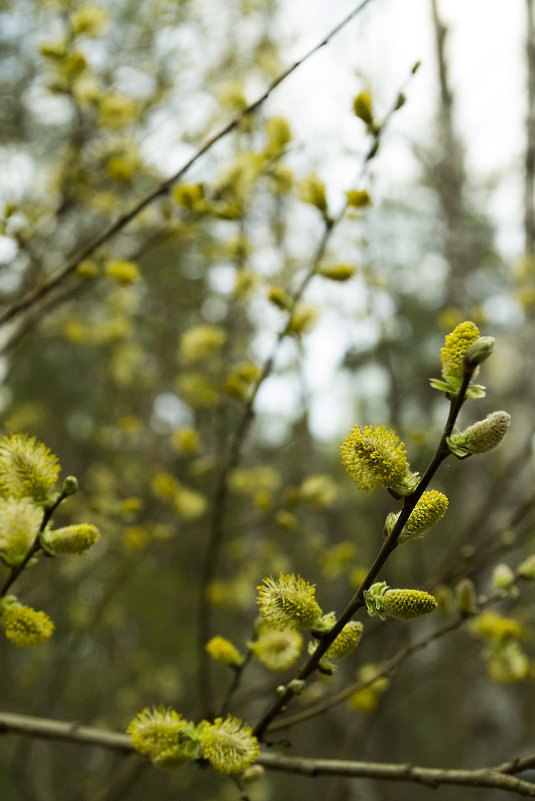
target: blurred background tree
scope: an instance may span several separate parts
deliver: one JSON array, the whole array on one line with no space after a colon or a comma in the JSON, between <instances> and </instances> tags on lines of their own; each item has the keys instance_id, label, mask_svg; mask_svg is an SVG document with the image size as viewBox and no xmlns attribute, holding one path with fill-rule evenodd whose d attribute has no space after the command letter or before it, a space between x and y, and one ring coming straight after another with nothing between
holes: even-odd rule
<instances>
[{"instance_id":1,"label":"blurred background tree","mask_svg":"<svg viewBox=\"0 0 535 801\"><path fill-rule=\"evenodd\" d=\"M485 593L496 561L518 564L533 549L533 389L535 65L532 0L526 0L525 137L514 164L524 188L524 250L513 262L501 248L489 198L504 176L498 163L492 176L473 175L457 122L448 25L436 0L428 8L434 52L434 121L404 144L419 173L388 195L382 191L382 152L400 145L396 126L422 85L409 69L375 101L373 71L357 61L348 67L353 87L341 110L352 134L343 182L330 174L299 137L300 107L283 116L270 99L248 113L243 113L288 64L299 25L288 31L287 11L274 0L110 2L5 1L0 12L0 159L1 169L2 433L25 431L49 445L82 489L56 512L59 525L90 519L102 532L101 542L85 557L50 560L20 577L20 592L35 607L47 607L57 626L48 645L22 653L7 644L0 649L2 709L121 730L146 704L171 704L192 720L215 713L232 680L226 669L210 662L204 646L215 633L229 638L243 654L254 635L256 587L266 575L294 571L317 583L323 608L342 609L377 552L392 498L360 495L339 464L339 445L353 423L392 425L408 447L412 466L423 471L443 428L447 405L427 384L438 372L443 335L467 318L498 339L496 355L484 366L488 397L463 411L463 426L499 407L511 412L514 422L506 444L490 457L449 464L433 485L451 498L447 516L424 542L396 553L387 569L389 585L425 588L439 596L444 614L450 613L458 580L468 577ZM463 628L413 656L391 678L308 722L281 733L299 754L462 767L492 764L532 748L533 590L527 586L499 610L519 620L523 634L521 666L493 672L480 641ZM164 772L101 750L7 737L0 744L0 788L7 799L168 799L192 793L199 798L235 798L237 788L196 767ZM433 627L390 622L369 625L359 651L330 678L315 679L298 701L304 707L329 696ZM336 779L309 779L273 774L250 790L257 801L288 797L397 800L424 798L426 788ZM276 675L254 661L232 701L232 712L253 723L289 671ZM239 118L232 131L194 163L182 180L159 189L221 126ZM82 260L75 256L152 192L153 200ZM390 10L376 0L354 22L353 40L364 40L375 16ZM371 122L347 110L371 87ZM496 92L496 114L507 114L508 88ZM458 798L458 789L440 788L440 798ZM73 256L73 269L53 280ZM311 85L302 107L315 103Z\"/></svg>"}]
</instances>

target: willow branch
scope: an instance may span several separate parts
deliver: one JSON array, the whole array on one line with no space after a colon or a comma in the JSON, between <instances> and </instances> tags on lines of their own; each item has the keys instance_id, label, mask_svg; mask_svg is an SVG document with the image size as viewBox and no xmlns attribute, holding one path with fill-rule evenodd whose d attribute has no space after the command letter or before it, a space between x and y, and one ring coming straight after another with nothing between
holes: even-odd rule
<instances>
[{"instance_id":1,"label":"willow branch","mask_svg":"<svg viewBox=\"0 0 535 801\"><path fill-rule=\"evenodd\" d=\"M356 692L371 686L379 679L390 676L399 666L415 653L425 648L429 645L461 627L466 621L486 608L504 599L504 591L498 590L488 597L478 599L477 609L473 613L466 613L462 612L424 637L410 645L402 648L390 658L378 666L377 670L367 679L353 682L334 695L295 714L274 722L269 728L269 732L284 729L323 714L331 708L340 704ZM517 573L516 579L520 578Z\"/></svg>"},{"instance_id":2,"label":"willow branch","mask_svg":"<svg viewBox=\"0 0 535 801\"><path fill-rule=\"evenodd\" d=\"M267 769L309 776L333 775L394 781L407 781L435 787L445 784L507 790L528 797L535 797L535 785L516 778L514 774L532 768L535 763L535 754L516 758L499 766L469 770L426 768L405 764L396 764L290 757L262 752L256 761ZM73 723L0 712L0 734L16 733L26 736L52 740L58 740L81 745L95 746L126 754L135 753L128 735L98 729Z\"/></svg>"},{"instance_id":3,"label":"willow branch","mask_svg":"<svg viewBox=\"0 0 535 801\"><path fill-rule=\"evenodd\" d=\"M9 306L0 316L0 326L41 300L62 281L73 273L80 262L87 258L98 248L110 240L157 198L165 196L176 182L180 180L198 160L216 144L239 126L244 117L255 113L265 102L276 88L334 37L372 1L364 0L345 17L318 43L300 58L278 75L258 98L243 110L227 124L208 139L182 167L134 205L130 210L122 215L99 235L82 248L64 265L53 273L39 285Z\"/></svg>"},{"instance_id":4,"label":"willow branch","mask_svg":"<svg viewBox=\"0 0 535 801\"><path fill-rule=\"evenodd\" d=\"M262 753L257 761L267 769L315 777L325 775L346 776L356 778L372 778L390 781L404 781L426 785L433 788L447 784L467 787L503 789L527 797L535 797L535 785L506 774L495 768L485 768L473 770L429 768L419 767L408 764L394 764L306 758L300 757L283 757L279 755Z\"/></svg>"},{"instance_id":5,"label":"willow branch","mask_svg":"<svg viewBox=\"0 0 535 801\"><path fill-rule=\"evenodd\" d=\"M399 537L411 513L442 462L451 454L445 439L450 435L466 395L467 390L474 372L473 368L465 370L458 394L451 400L449 414L439 443L432 459L413 494L404 499L404 503L392 532L384 542L372 565L362 583L330 631L322 637L315 650L299 671L296 677L299 681L304 681L315 671L321 659L338 635L359 609L365 605L364 592L369 589L384 565L397 546ZM273 720L284 710L294 694L289 683L283 691L272 703L264 713L254 728L255 735L260 739Z\"/></svg>"}]
</instances>

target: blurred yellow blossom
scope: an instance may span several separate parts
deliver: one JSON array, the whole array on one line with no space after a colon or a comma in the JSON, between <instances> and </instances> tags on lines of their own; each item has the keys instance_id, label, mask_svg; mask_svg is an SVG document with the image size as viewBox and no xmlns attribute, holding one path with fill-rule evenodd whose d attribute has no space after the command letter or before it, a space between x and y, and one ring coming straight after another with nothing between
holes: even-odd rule
<instances>
[{"instance_id":1,"label":"blurred yellow blossom","mask_svg":"<svg viewBox=\"0 0 535 801\"><path fill-rule=\"evenodd\" d=\"M101 32L106 28L109 22L109 14L102 8L96 5L88 5L80 7L71 15L69 21L71 30L75 36L83 34L92 38L98 37Z\"/></svg>"}]
</instances>

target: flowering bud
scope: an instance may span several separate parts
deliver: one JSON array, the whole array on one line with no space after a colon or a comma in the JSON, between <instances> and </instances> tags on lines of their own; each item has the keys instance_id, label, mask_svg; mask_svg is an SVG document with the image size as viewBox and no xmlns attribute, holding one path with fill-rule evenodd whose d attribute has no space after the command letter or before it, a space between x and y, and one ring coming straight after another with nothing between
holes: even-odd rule
<instances>
[{"instance_id":1,"label":"flowering bud","mask_svg":"<svg viewBox=\"0 0 535 801\"><path fill-rule=\"evenodd\" d=\"M421 537L423 533L437 523L445 514L448 504L448 499L444 494L435 490L431 490L423 493L409 517L402 531L398 540L399 543L405 542L411 539ZM393 513L388 516L385 528L388 534L390 534L396 523L400 513Z\"/></svg>"},{"instance_id":2,"label":"flowering bud","mask_svg":"<svg viewBox=\"0 0 535 801\"><path fill-rule=\"evenodd\" d=\"M322 611L315 599L315 585L311 585L301 577L281 572L277 580L270 577L265 578L263 585L258 587L259 592L258 601L261 614L265 620L277 629L294 628L310 629L314 627L316 621L321 617Z\"/></svg>"},{"instance_id":3,"label":"flowering bud","mask_svg":"<svg viewBox=\"0 0 535 801\"><path fill-rule=\"evenodd\" d=\"M443 377L447 380L454 378L462 378L463 372L463 361L466 354L470 348L479 338L479 331L476 325L470 321L461 322L445 339L445 344L441 351L442 371Z\"/></svg>"},{"instance_id":4,"label":"flowering bud","mask_svg":"<svg viewBox=\"0 0 535 801\"><path fill-rule=\"evenodd\" d=\"M256 761L259 751L258 739L253 735L251 728L237 718L228 716L225 720L218 718L213 723L204 727L202 734L202 744L205 757L215 769L224 774L237 774L241 773Z\"/></svg>"},{"instance_id":5,"label":"flowering bud","mask_svg":"<svg viewBox=\"0 0 535 801\"><path fill-rule=\"evenodd\" d=\"M17 434L10 436L4 436L0 441L0 493L9 498L30 498L37 504L47 505L51 497L50 493L56 482L60 467L56 456L42 443L37 441L35 437L29 437L25 434Z\"/></svg>"},{"instance_id":6,"label":"flowering bud","mask_svg":"<svg viewBox=\"0 0 535 801\"><path fill-rule=\"evenodd\" d=\"M352 653L359 644L363 630L363 626L361 622L357 621L349 621L343 628L329 648L326 655L330 658L335 659L340 659Z\"/></svg>"},{"instance_id":7,"label":"flowering bud","mask_svg":"<svg viewBox=\"0 0 535 801\"><path fill-rule=\"evenodd\" d=\"M303 641L300 633L293 628L286 628L282 630L264 624L260 629L258 639L248 645L254 657L264 664L269 669L275 671L285 670L292 666L300 656Z\"/></svg>"},{"instance_id":8,"label":"flowering bud","mask_svg":"<svg viewBox=\"0 0 535 801\"><path fill-rule=\"evenodd\" d=\"M435 598L427 592L413 589L394 589L386 591L384 598L384 604L385 612L391 616L407 619L411 619L433 611L437 605Z\"/></svg>"},{"instance_id":9,"label":"flowering bud","mask_svg":"<svg viewBox=\"0 0 535 801\"><path fill-rule=\"evenodd\" d=\"M45 612L37 611L30 607L21 605L10 596L8 605L4 605L2 612L2 621L7 639L17 647L31 647L44 643L51 637L54 630L54 624Z\"/></svg>"},{"instance_id":10,"label":"flowering bud","mask_svg":"<svg viewBox=\"0 0 535 801\"><path fill-rule=\"evenodd\" d=\"M434 388L444 391L450 396L456 396L459 392L466 370L472 370L476 374L478 361L465 362L466 355L477 341L483 340L483 344L475 348L473 358L481 361L490 354L490 338L480 338L479 331L476 325L470 321L465 321L457 326L445 339L445 345L441 350L442 372L443 380L431 379L431 384ZM467 397L481 397L485 395L484 387L472 383L466 390Z\"/></svg>"},{"instance_id":11,"label":"flowering bud","mask_svg":"<svg viewBox=\"0 0 535 801\"><path fill-rule=\"evenodd\" d=\"M446 439L451 452L460 458L473 454L486 452L496 447L504 437L510 424L511 417L506 411L497 411L490 414L483 420L478 422L467 428L464 432L455 434Z\"/></svg>"},{"instance_id":12,"label":"flowering bud","mask_svg":"<svg viewBox=\"0 0 535 801\"><path fill-rule=\"evenodd\" d=\"M364 597L369 614L378 616L384 619L385 615L407 619L411 619L433 611L437 605L436 599L425 591L410 589L390 589L385 582L377 582L364 592Z\"/></svg>"},{"instance_id":13,"label":"flowering bud","mask_svg":"<svg viewBox=\"0 0 535 801\"><path fill-rule=\"evenodd\" d=\"M244 658L230 641L220 636L214 636L205 644L205 649L214 661L235 668L239 667L244 663Z\"/></svg>"},{"instance_id":14,"label":"flowering bud","mask_svg":"<svg viewBox=\"0 0 535 801\"><path fill-rule=\"evenodd\" d=\"M40 536L40 542L42 547L47 551L54 554L68 553L71 554L80 554L87 550L99 540L100 536L98 530L94 525L86 524L77 524L54 530L45 530Z\"/></svg>"},{"instance_id":15,"label":"flowering bud","mask_svg":"<svg viewBox=\"0 0 535 801\"><path fill-rule=\"evenodd\" d=\"M355 425L341 447L342 461L346 469L360 487L370 492L378 488L390 488L402 495L410 495L417 486L419 478L418 473L411 473L403 444L393 430L388 430L383 426L367 426L362 429Z\"/></svg>"},{"instance_id":16,"label":"flowering bud","mask_svg":"<svg viewBox=\"0 0 535 801\"><path fill-rule=\"evenodd\" d=\"M191 760L202 756L202 749L194 724L183 719L181 715L173 709L160 706L151 708L146 707L128 726L127 733L131 735L132 745L139 753L150 758L157 766L168 768L177 767Z\"/></svg>"}]
</instances>

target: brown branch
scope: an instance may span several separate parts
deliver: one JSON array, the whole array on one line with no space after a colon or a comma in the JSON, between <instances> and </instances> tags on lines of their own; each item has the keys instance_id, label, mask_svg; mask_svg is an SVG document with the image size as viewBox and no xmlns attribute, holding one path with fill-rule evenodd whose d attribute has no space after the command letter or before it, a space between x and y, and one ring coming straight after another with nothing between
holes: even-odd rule
<instances>
[{"instance_id":1,"label":"brown branch","mask_svg":"<svg viewBox=\"0 0 535 801\"><path fill-rule=\"evenodd\" d=\"M467 390L475 368L465 371L458 395L451 400L450 409L443 433L432 460L412 495L406 497L396 523L390 535L384 542L362 583L330 631L322 637L313 653L300 669L296 677L300 681L306 680L316 669L321 659L338 635L359 609L365 605L364 592L368 590L397 546L399 537L408 518L442 462L451 454L445 439L450 435L461 407L465 399ZM290 683L283 691L268 707L254 728L255 735L260 739L273 720L284 710L294 694Z\"/></svg>"},{"instance_id":2,"label":"brown branch","mask_svg":"<svg viewBox=\"0 0 535 801\"><path fill-rule=\"evenodd\" d=\"M514 759L499 766L472 770L463 770L419 767L408 764L396 764L290 757L264 752L259 755L257 762L267 769L309 776L334 775L358 778L372 778L391 781L407 781L435 787L445 784L507 790L528 797L535 797L535 785L517 778L512 774L532 768L535 761L535 754ZM0 734L15 733L30 737L66 741L74 744L95 746L128 754L134 752L129 735L111 732L73 723L0 712Z\"/></svg>"},{"instance_id":3,"label":"brown branch","mask_svg":"<svg viewBox=\"0 0 535 801\"><path fill-rule=\"evenodd\" d=\"M103 748L127 753L134 752L131 742L131 738L126 734L105 731L100 729L80 725L75 722L61 721L1 712L0 717L0 735L13 732L32 737L47 739L58 740L86 745L93 745Z\"/></svg>"},{"instance_id":4,"label":"brown branch","mask_svg":"<svg viewBox=\"0 0 535 801\"><path fill-rule=\"evenodd\" d=\"M343 19L318 43L303 56L278 75L269 85L262 95L244 109L225 126L209 138L181 168L138 202L94 239L82 248L63 266L54 272L39 285L16 301L0 315L0 326L14 318L21 312L38 302L67 277L71 275L81 261L88 258L95 250L108 241L157 198L166 195L173 185L207 152L217 143L238 127L241 121L258 110L280 84L325 45L371 2L371 0L364 0L356 7Z\"/></svg>"},{"instance_id":5,"label":"brown branch","mask_svg":"<svg viewBox=\"0 0 535 801\"><path fill-rule=\"evenodd\" d=\"M495 768L487 768L472 770L429 768L419 767L408 764L392 764L292 757L283 757L279 755L262 753L257 762L268 769L315 777L322 775L346 776L356 778L372 778L390 781L405 781L422 784L435 788L444 784L482 788L491 788L507 790L523 796L535 797L535 785L501 772Z\"/></svg>"}]
</instances>

